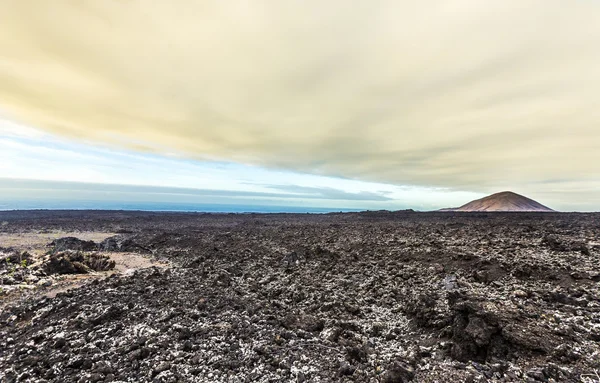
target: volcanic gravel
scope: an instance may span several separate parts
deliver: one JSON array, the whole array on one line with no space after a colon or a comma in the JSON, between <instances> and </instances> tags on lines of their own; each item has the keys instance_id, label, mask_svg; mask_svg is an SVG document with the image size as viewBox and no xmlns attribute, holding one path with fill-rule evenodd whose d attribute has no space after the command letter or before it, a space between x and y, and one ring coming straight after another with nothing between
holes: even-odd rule
<instances>
[{"instance_id":1,"label":"volcanic gravel","mask_svg":"<svg viewBox=\"0 0 600 383\"><path fill-rule=\"evenodd\" d=\"M52 244L57 251L134 251L170 261L172 267L143 269L127 276L114 275L45 299L41 285L39 297L13 301L0 312L0 382L515 382L599 382L600 357L600 215L540 213L451 213L375 212L315 215L272 214L268 215L39 211L0 213L1 232L16 233L47 230L119 232L98 245L69 239Z\"/></svg>"}]
</instances>

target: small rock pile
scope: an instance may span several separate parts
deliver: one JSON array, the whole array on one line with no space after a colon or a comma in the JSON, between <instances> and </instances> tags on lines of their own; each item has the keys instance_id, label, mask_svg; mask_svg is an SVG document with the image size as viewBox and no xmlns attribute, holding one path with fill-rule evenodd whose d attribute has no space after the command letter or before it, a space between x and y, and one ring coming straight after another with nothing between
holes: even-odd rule
<instances>
[{"instance_id":1,"label":"small rock pile","mask_svg":"<svg viewBox=\"0 0 600 383\"><path fill-rule=\"evenodd\" d=\"M16 289L31 289L51 286L54 278L62 275L77 274L85 274L96 272L113 270L117 264L106 255L98 252L98 245L92 241L85 241L72 237L66 237L55 240L47 246L51 249L45 255L36 257L27 252L23 252L10 248L0 248L0 296L5 295Z\"/></svg>"},{"instance_id":2,"label":"small rock pile","mask_svg":"<svg viewBox=\"0 0 600 383\"><path fill-rule=\"evenodd\" d=\"M39 267L42 270L48 275L59 274L85 274L94 271L107 271L115 268L115 262L111 260L108 256L94 252L92 253L86 253L78 251L68 250L65 251L52 253L44 259Z\"/></svg>"},{"instance_id":3,"label":"small rock pile","mask_svg":"<svg viewBox=\"0 0 600 383\"><path fill-rule=\"evenodd\" d=\"M11 286L28 281L29 275L27 271L27 266L33 264L32 256L26 252L19 252L11 248L0 248L0 287L0 296L7 292L6 286Z\"/></svg>"}]
</instances>

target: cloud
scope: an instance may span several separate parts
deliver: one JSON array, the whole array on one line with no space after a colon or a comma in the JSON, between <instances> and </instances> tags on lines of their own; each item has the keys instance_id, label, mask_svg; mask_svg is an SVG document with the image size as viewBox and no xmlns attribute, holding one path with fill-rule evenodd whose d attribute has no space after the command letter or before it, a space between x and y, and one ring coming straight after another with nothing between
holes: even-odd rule
<instances>
[{"instance_id":1,"label":"cloud","mask_svg":"<svg viewBox=\"0 0 600 383\"><path fill-rule=\"evenodd\" d=\"M262 185L272 189L284 192L289 196L292 196L296 198L313 198L318 199L341 200L366 201L392 201L393 199L386 195L386 192L375 192L367 191L349 192L344 190L328 187L313 187L293 185Z\"/></svg>"},{"instance_id":2,"label":"cloud","mask_svg":"<svg viewBox=\"0 0 600 383\"><path fill-rule=\"evenodd\" d=\"M8 116L49 132L86 141L160 153L180 153L196 159L232 161L274 168L387 183L435 186L482 192L515 189L525 192L553 193L548 180L573 179L588 186L600 179L600 104L600 3L592 1L535 0L375 1L207 1L147 2L143 0L66 2L42 2L31 0L4 0L0 17L0 109Z\"/></svg>"},{"instance_id":3,"label":"cloud","mask_svg":"<svg viewBox=\"0 0 600 383\"><path fill-rule=\"evenodd\" d=\"M39 180L4 178L0 178L0 197L8 199L31 198L39 198L43 195L47 199L59 198L63 199L82 198L102 200L117 200L134 201L141 200L159 202L208 202L229 203L245 201L252 201L261 203L279 201L297 201L324 200L376 202L392 200L379 193L367 192L353 193L331 188L291 186L282 187L277 185L271 186L272 192L241 190L202 189L135 185L106 184Z\"/></svg>"},{"instance_id":4,"label":"cloud","mask_svg":"<svg viewBox=\"0 0 600 383\"><path fill-rule=\"evenodd\" d=\"M55 186L58 192L62 191L60 182L69 182L95 184L114 184L124 188L131 186L154 187L216 191L224 191L221 198L233 198L236 192L255 192L259 195L274 194L290 194L289 202L311 201L312 206L369 209L401 209L409 207L419 209L433 209L463 203L467 200L482 197L479 193L450 191L446 189L426 187L401 186L306 174L294 172L271 170L259 167L232 163L194 161L174 156L160 156L152 154L110 149L71 142L46 135L23 135L11 128L2 131L4 122L0 119L0 187L11 188L14 195L15 183L7 180L21 179L59 182ZM48 196L49 187L33 189L25 187L40 197ZM142 189L138 189L138 195L144 194ZM148 191L155 198L161 196ZM132 197L131 193L122 197ZM79 191L81 187L72 187Z\"/></svg>"}]
</instances>

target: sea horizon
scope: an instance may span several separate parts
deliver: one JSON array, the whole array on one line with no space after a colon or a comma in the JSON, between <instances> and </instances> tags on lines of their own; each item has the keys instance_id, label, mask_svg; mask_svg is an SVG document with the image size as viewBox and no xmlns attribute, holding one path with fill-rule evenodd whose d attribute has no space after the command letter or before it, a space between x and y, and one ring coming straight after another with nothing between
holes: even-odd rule
<instances>
[{"instance_id":1,"label":"sea horizon","mask_svg":"<svg viewBox=\"0 0 600 383\"><path fill-rule=\"evenodd\" d=\"M132 211L173 212L218 213L300 213L323 214L335 212L354 212L363 211L366 209L291 206L279 205L226 204L196 203L154 202L141 202L97 201L90 200L82 201L52 200L14 200L0 202L0 211L31 210L99 210Z\"/></svg>"}]
</instances>

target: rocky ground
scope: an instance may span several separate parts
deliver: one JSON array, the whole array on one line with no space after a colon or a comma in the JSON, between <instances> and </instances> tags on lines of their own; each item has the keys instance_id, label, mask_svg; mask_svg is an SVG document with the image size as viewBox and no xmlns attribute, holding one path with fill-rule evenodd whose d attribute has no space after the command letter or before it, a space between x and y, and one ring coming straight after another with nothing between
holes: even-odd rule
<instances>
[{"instance_id":1,"label":"rocky ground","mask_svg":"<svg viewBox=\"0 0 600 383\"><path fill-rule=\"evenodd\" d=\"M511 214L379 212L318 215L232 215L105 212L38 212L0 212L0 238L55 232L84 233L91 232L114 233L106 239L88 242L70 238L52 242L30 262L25 250L1 244L0 256L8 266L0 267L3 286L28 285L29 294L5 293L0 318L0 381L5 382L531 382L600 382L600 214ZM113 255L145 257L171 266L130 269L129 273L109 273L98 269L115 267ZM68 274L64 270L94 276L85 283L48 297L49 282Z\"/></svg>"}]
</instances>

